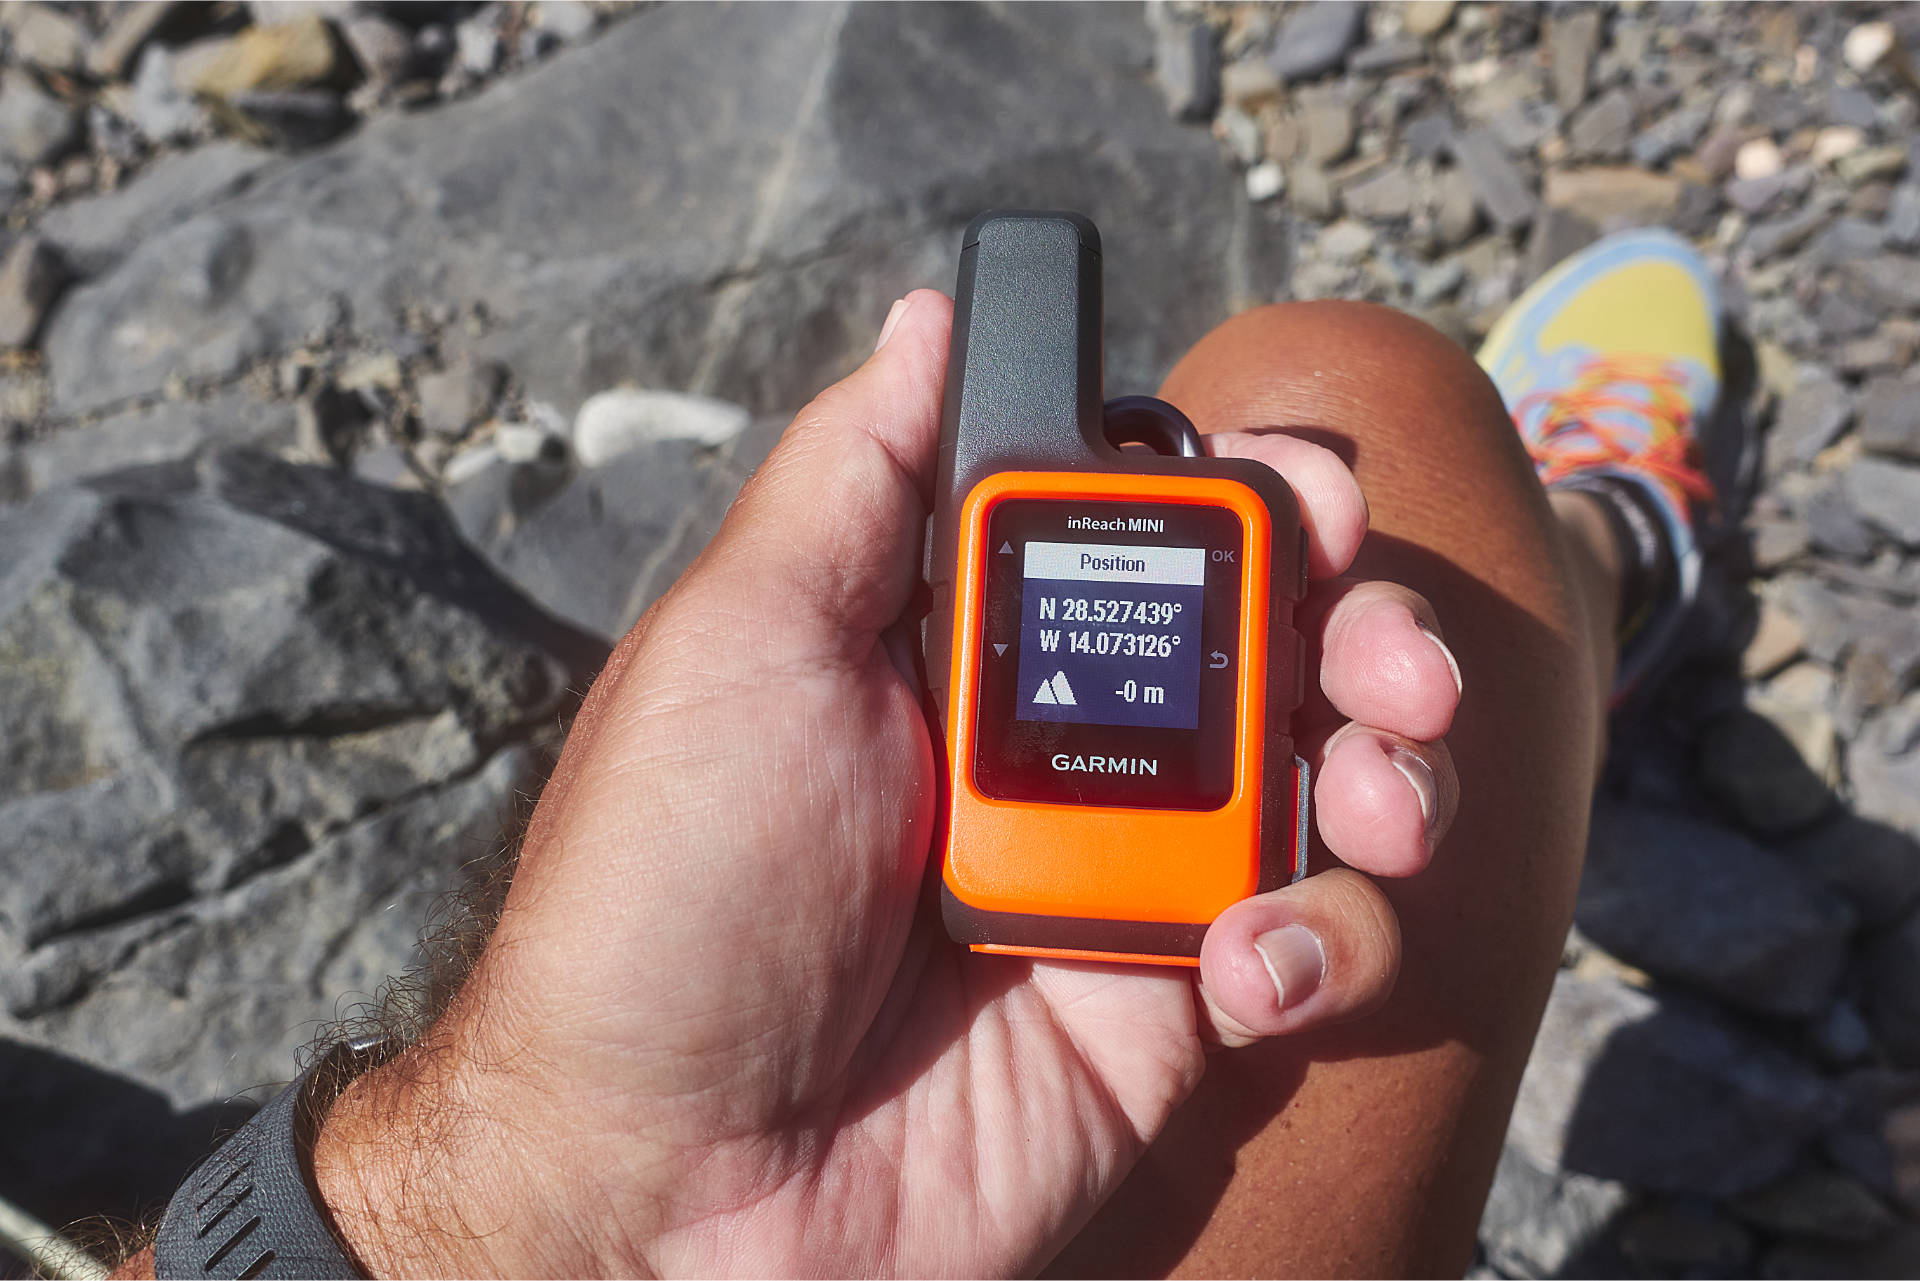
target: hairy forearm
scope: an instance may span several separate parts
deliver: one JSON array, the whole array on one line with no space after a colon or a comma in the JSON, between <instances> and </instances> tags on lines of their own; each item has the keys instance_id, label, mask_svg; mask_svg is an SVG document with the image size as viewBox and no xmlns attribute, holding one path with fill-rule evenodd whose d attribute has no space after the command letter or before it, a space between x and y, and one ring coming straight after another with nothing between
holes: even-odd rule
<instances>
[{"instance_id":1,"label":"hairy forearm","mask_svg":"<svg viewBox=\"0 0 1920 1281\"><path fill-rule=\"evenodd\" d=\"M110 1275L117 1281L152 1281L156 1276L153 1246L149 1243L125 1259Z\"/></svg>"}]
</instances>

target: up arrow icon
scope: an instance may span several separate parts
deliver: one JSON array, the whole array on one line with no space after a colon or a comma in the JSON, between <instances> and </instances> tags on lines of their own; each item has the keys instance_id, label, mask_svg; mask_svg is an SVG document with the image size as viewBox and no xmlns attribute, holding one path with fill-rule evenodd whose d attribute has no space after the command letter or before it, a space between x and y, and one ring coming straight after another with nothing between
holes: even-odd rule
<instances>
[{"instance_id":1,"label":"up arrow icon","mask_svg":"<svg viewBox=\"0 0 1920 1281\"><path fill-rule=\"evenodd\" d=\"M1009 541L1003 541L1002 547L998 550L999 554L1012 554L1012 549Z\"/></svg>"}]
</instances>

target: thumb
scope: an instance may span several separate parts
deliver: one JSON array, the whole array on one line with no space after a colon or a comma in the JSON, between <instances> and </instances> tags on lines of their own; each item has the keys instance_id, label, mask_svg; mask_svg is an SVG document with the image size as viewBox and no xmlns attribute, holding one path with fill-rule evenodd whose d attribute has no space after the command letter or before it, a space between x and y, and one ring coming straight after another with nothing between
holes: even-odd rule
<instances>
[{"instance_id":1,"label":"thumb","mask_svg":"<svg viewBox=\"0 0 1920 1281\"><path fill-rule=\"evenodd\" d=\"M854 373L826 390L800 412L732 507L695 574L726 581L732 612L764 612L784 658L803 663L869 652L874 637L905 612L918 577L920 546L936 456L952 310L951 301L936 291L919 289L894 305L875 353Z\"/></svg>"},{"instance_id":2,"label":"thumb","mask_svg":"<svg viewBox=\"0 0 1920 1281\"><path fill-rule=\"evenodd\" d=\"M1401 941L1397 918L1381 889L1367 878L1349 868L1334 868L1293 885L1233 904L1217 917L1204 939L1200 960L1202 1033L1226 1046L1244 1045L1266 1037L1297 1033L1365 1014L1387 1000L1398 972Z\"/></svg>"}]
</instances>

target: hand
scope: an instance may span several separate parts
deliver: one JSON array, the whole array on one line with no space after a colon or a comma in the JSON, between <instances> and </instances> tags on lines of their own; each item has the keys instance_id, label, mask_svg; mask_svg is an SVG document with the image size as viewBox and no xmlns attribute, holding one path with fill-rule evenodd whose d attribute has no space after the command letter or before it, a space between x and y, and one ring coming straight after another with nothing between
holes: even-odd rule
<instances>
[{"instance_id":1,"label":"hand","mask_svg":"<svg viewBox=\"0 0 1920 1281\"><path fill-rule=\"evenodd\" d=\"M343 1234L374 1274L1011 1274L1041 1267L1112 1191L1202 1073L1209 1047L1309 1029L1362 1013L1385 999L1398 965L1398 928L1384 897L1366 876L1419 872L1452 814L1455 787L1442 736L1458 702L1458 679L1425 601L1392 585L1338 581L1366 530L1365 505L1350 473L1329 451L1284 435L1213 436L1215 451L1264 460L1289 476L1306 512L1317 584L1303 615L1321 691L1302 712L1300 740L1319 756L1319 834L1346 866L1227 909L1207 934L1197 990L1190 970L1041 962L970 954L948 942L922 903L936 792L935 750L904 661L935 447L952 306L925 290L896 305L874 358L805 409L740 497L709 549L620 645L590 693L534 818L500 926L455 1005L419 1047L353 1086L330 1114L314 1156L318 1182Z\"/></svg>"}]
</instances>

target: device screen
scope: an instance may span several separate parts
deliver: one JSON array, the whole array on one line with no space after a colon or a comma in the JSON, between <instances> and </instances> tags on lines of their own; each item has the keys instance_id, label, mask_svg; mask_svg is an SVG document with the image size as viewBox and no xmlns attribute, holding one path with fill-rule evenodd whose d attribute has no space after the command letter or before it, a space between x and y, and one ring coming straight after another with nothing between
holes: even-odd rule
<instances>
[{"instance_id":1,"label":"device screen","mask_svg":"<svg viewBox=\"0 0 1920 1281\"><path fill-rule=\"evenodd\" d=\"M1226 508L1187 504L1021 499L1002 502L990 513L975 780L986 795L1048 802L1200 809L1217 808L1231 796L1240 656L1237 652L1244 531L1239 517Z\"/></svg>"}]
</instances>

